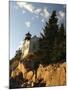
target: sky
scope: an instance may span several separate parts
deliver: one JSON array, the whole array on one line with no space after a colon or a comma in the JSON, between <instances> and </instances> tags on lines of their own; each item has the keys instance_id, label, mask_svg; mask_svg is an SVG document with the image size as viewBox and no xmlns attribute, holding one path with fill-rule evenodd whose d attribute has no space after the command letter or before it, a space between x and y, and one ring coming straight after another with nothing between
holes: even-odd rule
<instances>
[{"instance_id":1,"label":"sky","mask_svg":"<svg viewBox=\"0 0 68 90\"><path fill-rule=\"evenodd\" d=\"M10 27L10 59L15 56L16 50L17 50L22 46L24 38L25 38L25 34L28 32L30 32L32 35L33 36L35 35L40 36L40 32L44 31L42 30L47 21L48 21L51 14L53 10L56 10L57 15L58 19L58 24L60 25L62 23L66 24L65 23L65 17L66 11L65 13L66 5L62 4L50 4L44 3L26 2L20 1L22 2L18 1L10 1L9 4L10 8L9 12L9 16L10 20L9 19Z\"/></svg>"}]
</instances>

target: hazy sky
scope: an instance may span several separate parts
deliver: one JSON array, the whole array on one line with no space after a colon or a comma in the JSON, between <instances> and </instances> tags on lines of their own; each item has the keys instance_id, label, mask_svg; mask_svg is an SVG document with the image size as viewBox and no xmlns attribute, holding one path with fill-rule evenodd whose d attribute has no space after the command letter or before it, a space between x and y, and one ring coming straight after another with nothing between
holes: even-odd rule
<instances>
[{"instance_id":1,"label":"hazy sky","mask_svg":"<svg viewBox=\"0 0 68 90\"><path fill-rule=\"evenodd\" d=\"M66 9L65 5L56 4L52 4L38 3L22 2L18 2L10 1L10 58L12 58L15 54L16 50L21 46L23 40L24 40L25 35L28 31L33 35L31 36L35 35L39 36L40 34L41 31L42 33L42 29L46 21L48 21L49 18L53 10L56 10L58 19L59 19L58 21L59 25L61 23L65 23L65 7Z\"/></svg>"}]
</instances>

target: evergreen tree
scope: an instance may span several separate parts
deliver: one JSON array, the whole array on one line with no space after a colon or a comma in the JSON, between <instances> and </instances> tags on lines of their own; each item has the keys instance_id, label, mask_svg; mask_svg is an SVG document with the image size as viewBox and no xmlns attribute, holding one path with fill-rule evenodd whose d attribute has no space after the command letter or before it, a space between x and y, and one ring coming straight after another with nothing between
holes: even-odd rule
<instances>
[{"instance_id":1,"label":"evergreen tree","mask_svg":"<svg viewBox=\"0 0 68 90\"><path fill-rule=\"evenodd\" d=\"M16 51L15 58L20 61L22 52L21 53L21 49L19 49Z\"/></svg>"},{"instance_id":2,"label":"evergreen tree","mask_svg":"<svg viewBox=\"0 0 68 90\"><path fill-rule=\"evenodd\" d=\"M50 63L52 60L52 55L51 57L52 54L51 53L53 52L54 42L55 44L55 39L57 36L58 26L57 21L58 23L58 17L57 19L56 11L53 11L51 16L50 17L49 21L45 23L47 24L46 25L43 30L43 33L41 33L42 38L40 40L40 44L41 42L40 47L43 54L44 52L44 61L42 62L44 62L47 63L45 62Z\"/></svg>"},{"instance_id":3,"label":"evergreen tree","mask_svg":"<svg viewBox=\"0 0 68 90\"><path fill-rule=\"evenodd\" d=\"M40 50L41 54L43 57L43 61L41 62L45 63L49 63L54 62L55 63L59 61L65 61L66 59L66 35L65 31L64 26L62 23L61 25L58 29L58 23L57 25L58 19L57 18L56 11L53 11L51 16L48 22L46 22L46 25L43 29L43 33L41 33L40 44Z\"/></svg>"},{"instance_id":4,"label":"evergreen tree","mask_svg":"<svg viewBox=\"0 0 68 90\"><path fill-rule=\"evenodd\" d=\"M52 54L52 60L55 61L62 61L60 60L65 61L66 59L66 38L64 26L62 23L58 31L57 37L56 37L54 46Z\"/></svg>"}]
</instances>

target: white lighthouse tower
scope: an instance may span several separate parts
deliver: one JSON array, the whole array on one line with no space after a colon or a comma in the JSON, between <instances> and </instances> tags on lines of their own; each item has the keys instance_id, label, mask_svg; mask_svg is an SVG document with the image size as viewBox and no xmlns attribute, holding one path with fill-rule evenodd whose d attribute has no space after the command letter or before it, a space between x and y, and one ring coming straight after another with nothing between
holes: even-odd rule
<instances>
[{"instance_id":1,"label":"white lighthouse tower","mask_svg":"<svg viewBox=\"0 0 68 90\"><path fill-rule=\"evenodd\" d=\"M31 37L31 34L28 32L25 37L24 42L22 48L22 58L25 58L29 53L33 53L37 51L39 48L39 38L36 36Z\"/></svg>"}]
</instances>

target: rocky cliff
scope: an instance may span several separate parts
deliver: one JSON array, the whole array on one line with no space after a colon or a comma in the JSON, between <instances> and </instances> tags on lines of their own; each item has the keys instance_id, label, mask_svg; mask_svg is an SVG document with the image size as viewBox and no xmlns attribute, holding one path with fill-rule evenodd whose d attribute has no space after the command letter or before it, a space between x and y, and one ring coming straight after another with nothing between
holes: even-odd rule
<instances>
[{"instance_id":1,"label":"rocky cliff","mask_svg":"<svg viewBox=\"0 0 68 90\"><path fill-rule=\"evenodd\" d=\"M57 86L66 85L66 63L61 63L51 64L43 66L44 65L39 64L39 66L36 71L34 70L27 70L24 65L23 63L19 63L15 70L12 71L10 79L13 79L16 80L16 83L14 84L18 86L17 87L35 87L39 86L37 87L42 86ZM12 80L11 81L10 83L12 83ZM22 79L19 78L22 77ZM21 84L20 82L21 80ZM15 87L16 87L16 86L13 86Z\"/></svg>"}]
</instances>

